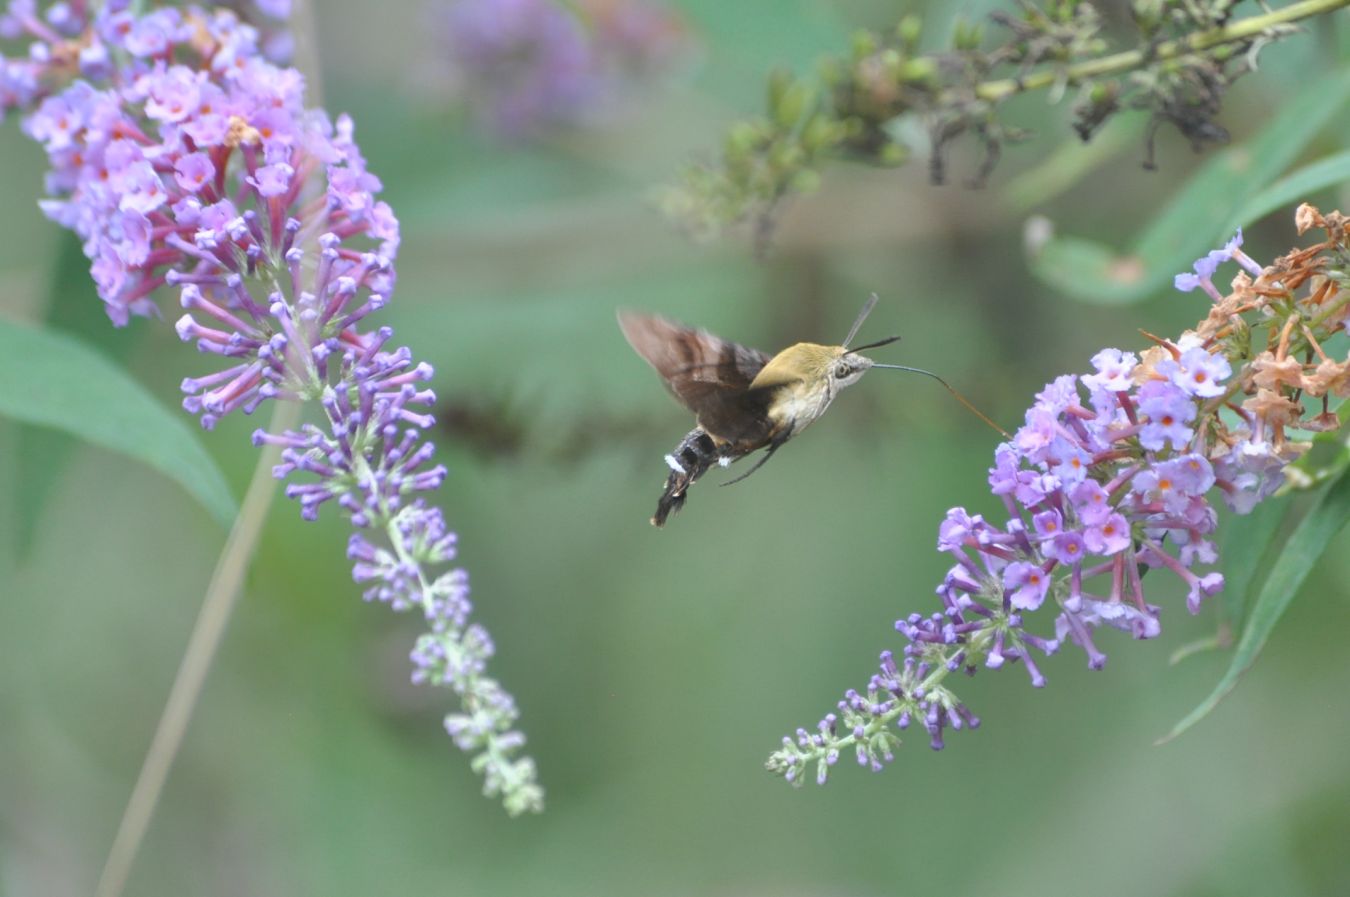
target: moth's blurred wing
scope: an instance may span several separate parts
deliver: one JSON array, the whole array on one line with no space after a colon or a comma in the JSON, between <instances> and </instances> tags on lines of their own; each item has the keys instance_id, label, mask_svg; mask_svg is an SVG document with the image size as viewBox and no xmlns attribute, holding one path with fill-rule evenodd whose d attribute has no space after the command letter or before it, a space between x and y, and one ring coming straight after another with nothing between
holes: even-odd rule
<instances>
[{"instance_id":1,"label":"moth's blurred wing","mask_svg":"<svg viewBox=\"0 0 1350 897\"><path fill-rule=\"evenodd\" d=\"M689 328L661 317L622 311L618 315L619 324L630 345L658 372L676 397L688 404L683 393L688 390L700 395L700 385L713 384L730 389L746 389L770 358L761 352L718 337L705 330Z\"/></svg>"},{"instance_id":2,"label":"moth's blurred wing","mask_svg":"<svg viewBox=\"0 0 1350 897\"><path fill-rule=\"evenodd\" d=\"M769 359L763 352L717 337L705 330L689 328L661 317L621 311L617 314L619 324L630 345L655 369L674 396L697 416L700 425L711 434L724 440L738 442L757 439L766 428L765 409L768 397L761 391L750 391L750 384Z\"/></svg>"}]
</instances>

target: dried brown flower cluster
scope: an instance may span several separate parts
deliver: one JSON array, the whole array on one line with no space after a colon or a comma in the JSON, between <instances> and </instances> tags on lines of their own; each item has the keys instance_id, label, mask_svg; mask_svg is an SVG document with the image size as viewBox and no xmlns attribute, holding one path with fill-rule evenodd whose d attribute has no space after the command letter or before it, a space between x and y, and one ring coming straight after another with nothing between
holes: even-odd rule
<instances>
[{"instance_id":1,"label":"dried brown flower cluster","mask_svg":"<svg viewBox=\"0 0 1350 897\"><path fill-rule=\"evenodd\" d=\"M1244 271L1233 279L1230 293L1218 300L1194 333L1203 343L1222 343L1237 373L1223 402L1249 420L1254 438L1267 440L1282 453L1301 453L1307 442L1290 438L1287 429L1320 432L1338 429L1341 423L1329 399L1350 397L1350 357L1335 358L1324 345L1345 333L1350 317L1350 294L1344 287L1350 256L1347 252L1346 217L1339 212L1323 213L1306 203L1296 211L1295 222L1300 235L1317 228L1325 233L1325 240L1279 257L1254 278ZM1264 348L1252 353L1252 326L1244 317L1259 316L1255 330L1265 332ZM1246 396L1239 407L1232 402L1238 392ZM1304 397L1322 400L1309 406Z\"/></svg>"}]
</instances>

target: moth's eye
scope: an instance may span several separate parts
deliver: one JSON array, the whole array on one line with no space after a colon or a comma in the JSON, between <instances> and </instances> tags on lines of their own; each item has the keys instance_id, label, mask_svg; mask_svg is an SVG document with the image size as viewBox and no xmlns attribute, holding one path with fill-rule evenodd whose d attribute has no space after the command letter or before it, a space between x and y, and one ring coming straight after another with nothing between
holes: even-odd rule
<instances>
[{"instance_id":1,"label":"moth's eye","mask_svg":"<svg viewBox=\"0 0 1350 897\"><path fill-rule=\"evenodd\" d=\"M853 373L853 368L847 364L839 364L835 370L835 375L837 379L845 379Z\"/></svg>"}]
</instances>

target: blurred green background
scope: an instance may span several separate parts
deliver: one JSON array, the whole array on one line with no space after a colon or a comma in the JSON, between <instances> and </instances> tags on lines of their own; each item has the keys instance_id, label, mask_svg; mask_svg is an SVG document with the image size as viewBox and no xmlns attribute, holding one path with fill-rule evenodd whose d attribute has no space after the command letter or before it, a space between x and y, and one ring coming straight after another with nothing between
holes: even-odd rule
<instances>
[{"instance_id":1,"label":"blurred green background","mask_svg":"<svg viewBox=\"0 0 1350 897\"><path fill-rule=\"evenodd\" d=\"M1350 725L1346 540L1338 541L1242 687L1205 723L1162 749L1151 743L1205 695L1227 662L1214 652L1169 667L1171 652L1214 631L1211 612L1190 619L1174 581L1148 582L1166 629L1154 643L1103 634L1108 670L1093 674L1075 649L1044 663L1050 686L1034 691L1021 668L982 673L961 686L984 727L952 734L937 755L915 733L883 775L841 766L828 787L792 790L760 768L783 734L819 719L848 687L864 684L899 615L930 610L947 561L933 550L937 523L952 504L993 513L983 480L997 438L928 380L873 373L753 479L723 491L710 479L664 532L646 524L666 472L662 460L690 425L613 324L617 306L658 311L761 348L840 339L868 292L883 298L862 336L905 335L883 359L936 369L1009 428L1045 380L1081 370L1099 346L1141 347L1138 329L1174 334L1204 313L1203 299L1163 291L1141 305L1112 308L1075 303L1030 277L1021 244L1028 214L1111 245L1126 245L1205 160L1164 130L1157 173L1142 172L1137 118L1095 150L1082 178L1052 195L1010 202L1018 180L1068 140L1067 109L1021 99L1010 116L1041 135L1008 153L986 190L929 186L922 163L895 172L833 167L820 193L788 207L769 257L755 262L744 238L693 246L652 211L648 192L696 154L713 150L732 119L759 111L764 78L776 64L803 71L860 25L880 25L922 5L814 0L689 0L678 5L699 50L669 86L649 91L609 123L518 149L481 139L444 108L423 4L320 3L318 42L326 107L354 115L358 139L404 226L397 293L382 320L437 370L440 451L452 474L437 498L459 534L479 619L497 639L494 672L516 695L549 798L545 815L511 820L489 800L439 725L450 695L407 684L418 620L361 602L344 557L346 530L333 512L308 525L280 498L127 894L822 895L1342 895L1350 893ZM122 457L0 420L0 894L89 894L171 682L225 532L176 484ZM36 209L43 159L11 120L0 133L6 238L0 242L0 300L7 315L69 330L97 345L170 406L182 378L211 368L167 326L144 320L115 332L77 279L82 304L48 298L63 236ZM1344 34L1321 22L1265 54L1261 71L1239 83L1220 118L1240 143L1342 54ZM256 456L247 436L260 421L237 418L202 438L241 496ZM1251 254L1267 260L1294 243L1290 209L1248 229ZM1350 135L1343 115L1303 156L1338 150ZM973 170L973 157L956 154L952 180ZM932 3L939 31L957 5Z\"/></svg>"}]
</instances>

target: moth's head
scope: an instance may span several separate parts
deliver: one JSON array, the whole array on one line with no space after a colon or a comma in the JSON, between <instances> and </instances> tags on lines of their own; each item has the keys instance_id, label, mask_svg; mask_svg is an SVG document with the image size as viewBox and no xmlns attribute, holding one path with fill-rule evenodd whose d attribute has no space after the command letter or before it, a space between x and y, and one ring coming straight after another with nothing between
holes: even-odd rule
<instances>
[{"instance_id":1,"label":"moth's head","mask_svg":"<svg viewBox=\"0 0 1350 897\"><path fill-rule=\"evenodd\" d=\"M756 378L753 386L768 387L793 384L806 384L812 391L821 390L832 396L842 389L858 381L873 364L871 359L851 351L842 346L828 346L811 343L798 343L782 351L769 362Z\"/></svg>"},{"instance_id":2,"label":"moth's head","mask_svg":"<svg viewBox=\"0 0 1350 897\"><path fill-rule=\"evenodd\" d=\"M866 371L874 366L874 360L861 354L863 350L882 347L899 340L900 336L892 336L852 349L847 348L848 340L843 346L831 347L836 356L831 365L830 374L832 382L836 385L834 392L858 381ZM854 334L851 333L849 342Z\"/></svg>"},{"instance_id":3,"label":"moth's head","mask_svg":"<svg viewBox=\"0 0 1350 897\"><path fill-rule=\"evenodd\" d=\"M832 360L828 373L834 392L857 382L874 363L872 359L855 352L849 351L841 347L830 347L837 350L839 354Z\"/></svg>"}]
</instances>

